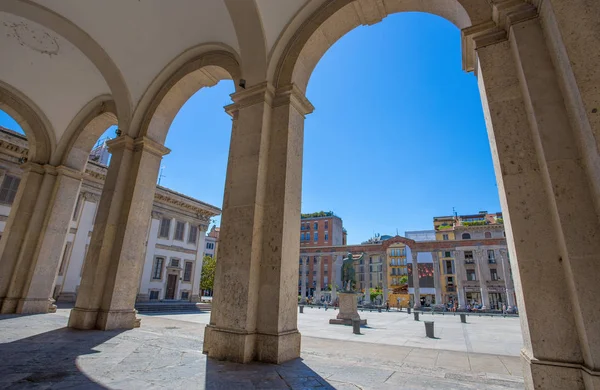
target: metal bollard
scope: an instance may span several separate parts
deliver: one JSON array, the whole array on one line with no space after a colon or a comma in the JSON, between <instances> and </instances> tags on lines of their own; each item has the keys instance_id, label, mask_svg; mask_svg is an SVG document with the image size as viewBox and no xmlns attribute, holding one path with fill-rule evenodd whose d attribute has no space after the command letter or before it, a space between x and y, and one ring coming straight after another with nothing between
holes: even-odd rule
<instances>
[{"instance_id":1,"label":"metal bollard","mask_svg":"<svg viewBox=\"0 0 600 390\"><path fill-rule=\"evenodd\" d=\"M426 333L426 337L430 338L434 338L434 322L432 321L424 321Z\"/></svg>"},{"instance_id":2,"label":"metal bollard","mask_svg":"<svg viewBox=\"0 0 600 390\"><path fill-rule=\"evenodd\" d=\"M414 319L415 321L419 321L419 314L418 312L414 312L413 315L414 315Z\"/></svg>"},{"instance_id":3,"label":"metal bollard","mask_svg":"<svg viewBox=\"0 0 600 390\"><path fill-rule=\"evenodd\" d=\"M466 323L466 314L462 313L460 315L461 323Z\"/></svg>"},{"instance_id":4,"label":"metal bollard","mask_svg":"<svg viewBox=\"0 0 600 390\"><path fill-rule=\"evenodd\" d=\"M360 331L360 320L358 319L354 319L352 320L353 332L355 334L361 334Z\"/></svg>"},{"instance_id":5,"label":"metal bollard","mask_svg":"<svg viewBox=\"0 0 600 390\"><path fill-rule=\"evenodd\" d=\"M299 309L300 313L303 313L304 307L304 305L299 305Z\"/></svg>"},{"instance_id":6,"label":"metal bollard","mask_svg":"<svg viewBox=\"0 0 600 390\"><path fill-rule=\"evenodd\" d=\"M407 312L410 316L411 313L411 309L410 306L408 307L407 308Z\"/></svg>"},{"instance_id":7,"label":"metal bollard","mask_svg":"<svg viewBox=\"0 0 600 390\"><path fill-rule=\"evenodd\" d=\"M379 314L380 313L381 313L382 310L380 306L378 309Z\"/></svg>"}]
</instances>

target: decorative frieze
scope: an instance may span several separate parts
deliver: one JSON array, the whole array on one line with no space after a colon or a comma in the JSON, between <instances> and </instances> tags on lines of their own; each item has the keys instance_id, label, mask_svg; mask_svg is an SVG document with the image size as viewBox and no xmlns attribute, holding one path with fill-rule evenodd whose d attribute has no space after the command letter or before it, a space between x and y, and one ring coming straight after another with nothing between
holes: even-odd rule
<instances>
[{"instance_id":1,"label":"decorative frieze","mask_svg":"<svg viewBox=\"0 0 600 390\"><path fill-rule=\"evenodd\" d=\"M155 246L158 249L160 249L172 251L189 254L194 255L196 254L196 250L183 248L183 247L176 246L172 246L160 244L157 243Z\"/></svg>"}]
</instances>

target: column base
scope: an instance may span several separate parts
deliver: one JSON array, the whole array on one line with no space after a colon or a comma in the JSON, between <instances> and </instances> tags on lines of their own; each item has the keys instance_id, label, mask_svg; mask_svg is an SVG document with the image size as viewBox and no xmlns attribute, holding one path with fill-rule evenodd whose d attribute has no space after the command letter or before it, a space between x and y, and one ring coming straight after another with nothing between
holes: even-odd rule
<instances>
[{"instance_id":1,"label":"column base","mask_svg":"<svg viewBox=\"0 0 600 390\"><path fill-rule=\"evenodd\" d=\"M136 301L137 302L148 302L150 301L149 296L149 294L137 294Z\"/></svg>"},{"instance_id":2,"label":"column base","mask_svg":"<svg viewBox=\"0 0 600 390\"><path fill-rule=\"evenodd\" d=\"M65 302L72 303L76 302L76 293L74 292L61 292L57 298L57 302Z\"/></svg>"},{"instance_id":3,"label":"column base","mask_svg":"<svg viewBox=\"0 0 600 390\"><path fill-rule=\"evenodd\" d=\"M201 302L201 296L199 295L192 295L190 301L190 302L197 303Z\"/></svg>"},{"instance_id":4,"label":"column base","mask_svg":"<svg viewBox=\"0 0 600 390\"><path fill-rule=\"evenodd\" d=\"M15 314L17 309L19 298L16 298L6 297L0 301L0 314Z\"/></svg>"},{"instance_id":5,"label":"column base","mask_svg":"<svg viewBox=\"0 0 600 390\"><path fill-rule=\"evenodd\" d=\"M568 363L564 362L544 361L530 358L523 350L521 354L525 383L525 388L528 390L540 389L547 390L560 390L564 389L577 390L600 390L600 371L593 371L579 364Z\"/></svg>"},{"instance_id":6,"label":"column base","mask_svg":"<svg viewBox=\"0 0 600 390\"><path fill-rule=\"evenodd\" d=\"M275 335L256 333L248 333L218 328L213 325L207 325L205 329L203 352L210 358L240 363L248 363L252 361L258 361L267 363L278 364L300 357L300 351L301 335L295 328L295 330Z\"/></svg>"},{"instance_id":7,"label":"column base","mask_svg":"<svg viewBox=\"0 0 600 390\"><path fill-rule=\"evenodd\" d=\"M104 330L127 329L132 329L140 326L141 320L136 317L137 310L104 310L84 309L75 307L77 308L72 309L69 319L68 327L78 329L86 330L93 329Z\"/></svg>"},{"instance_id":8,"label":"column base","mask_svg":"<svg viewBox=\"0 0 600 390\"><path fill-rule=\"evenodd\" d=\"M45 299L25 298L19 300L17 308L15 313L22 314L43 314L51 312L56 312L56 305L54 305L54 300L46 298Z\"/></svg>"}]
</instances>

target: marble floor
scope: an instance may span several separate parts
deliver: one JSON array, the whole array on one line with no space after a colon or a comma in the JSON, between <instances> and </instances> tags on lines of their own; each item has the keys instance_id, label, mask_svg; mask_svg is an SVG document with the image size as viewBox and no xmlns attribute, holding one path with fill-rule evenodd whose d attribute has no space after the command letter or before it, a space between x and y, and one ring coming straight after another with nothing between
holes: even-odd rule
<instances>
[{"instance_id":1,"label":"marble floor","mask_svg":"<svg viewBox=\"0 0 600 390\"><path fill-rule=\"evenodd\" d=\"M468 324L460 324L458 317L435 318L436 339L426 339L422 323L403 313L364 313L370 325L362 329L362 335L353 335L351 327L330 325L325 321L336 312L305 308L305 314L299 314L299 328L302 333L302 358L281 365L255 364L242 365L208 359L201 353L204 328L209 314L143 315L141 328L127 331L79 331L66 328L69 309L60 309L54 314L24 316L0 315L0 388L9 389L385 389L523 389L523 381L517 344L521 337L517 319L470 319ZM504 341L508 346L502 350L498 345Z\"/></svg>"}]
</instances>

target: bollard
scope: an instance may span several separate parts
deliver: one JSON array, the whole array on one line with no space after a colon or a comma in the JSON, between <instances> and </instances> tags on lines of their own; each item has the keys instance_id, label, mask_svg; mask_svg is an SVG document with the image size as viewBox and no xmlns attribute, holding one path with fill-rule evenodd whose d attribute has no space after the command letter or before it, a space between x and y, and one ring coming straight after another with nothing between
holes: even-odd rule
<instances>
[{"instance_id":1,"label":"bollard","mask_svg":"<svg viewBox=\"0 0 600 390\"><path fill-rule=\"evenodd\" d=\"M354 319L352 320L353 332L355 334L361 334L360 331L360 319Z\"/></svg>"},{"instance_id":2,"label":"bollard","mask_svg":"<svg viewBox=\"0 0 600 390\"><path fill-rule=\"evenodd\" d=\"M415 311L413 314L414 315L414 319L415 321L419 321L419 313Z\"/></svg>"},{"instance_id":3,"label":"bollard","mask_svg":"<svg viewBox=\"0 0 600 390\"><path fill-rule=\"evenodd\" d=\"M426 337L430 338L434 338L434 322L432 321L424 321L426 333Z\"/></svg>"},{"instance_id":4,"label":"bollard","mask_svg":"<svg viewBox=\"0 0 600 390\"><path fill-rule=\"evenodd\" d=\"M460 315L461 323L466 323L466 314L462 313Z\"/></svg>"},{"instance_id":5,"label":"bollard","mask_svg":"<svg viewBox=\"0 0 600 390\"><path fill-rule=\"evenodd\" d=\"M411 312L411 308L409 307L407 307L407 312L410 316Z\"/></svg>"},{"instance_id":6,"label":"bollard","mask_svg":"<svg viewBox=\"0 0 600 390\"><path fill-rule=\"evenodd\" d=\"M304 305L299 305L300 314L301 313L303 313L304 307Z\"/></svg>"},{"instance_id":7,"label":"bollard","mask_svg":"<svg viewBox=\"0 0 600 390\"><path fill-rule=\"evenodd\" d=\"M382 310L380 306L378 309L379 314L380 313L381 313Z\"/></svg>"}]
</instances>

